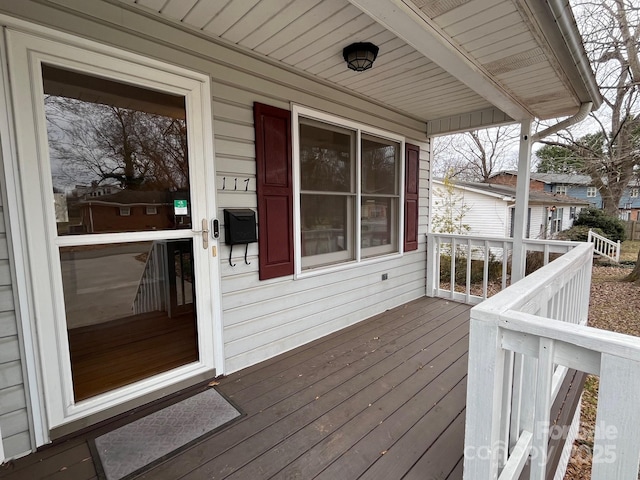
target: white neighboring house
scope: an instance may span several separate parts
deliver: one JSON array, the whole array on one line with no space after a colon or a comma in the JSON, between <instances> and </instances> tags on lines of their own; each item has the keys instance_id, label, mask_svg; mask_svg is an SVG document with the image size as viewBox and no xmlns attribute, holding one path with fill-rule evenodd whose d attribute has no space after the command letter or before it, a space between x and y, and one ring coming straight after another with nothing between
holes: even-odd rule
<instances>
[{"instance_id":1,"label":"white neighboring house","mask_svg":"<svg viewBox=\"0 0 640 480\"><path fill-rule=\"evenodd\" d=\"M451 201L455 202L454 209L462 217L459 223L468 227L467 231L459 232L472 235L513 237L514 210L516 193L515 188L504 185L470 182L456 182L452 185L454 190ZM558 233L571 227L575 218L581 209L590 205L586 201L567 196L537 191L529 191L529 217L527 223L527 238L554 238ZM448 201L446 187L442 180L434 178L431 209L433 213L431 228L434 232L438 230L437 219L445 214L445 206Z\"/></svg>"}]
</instances>

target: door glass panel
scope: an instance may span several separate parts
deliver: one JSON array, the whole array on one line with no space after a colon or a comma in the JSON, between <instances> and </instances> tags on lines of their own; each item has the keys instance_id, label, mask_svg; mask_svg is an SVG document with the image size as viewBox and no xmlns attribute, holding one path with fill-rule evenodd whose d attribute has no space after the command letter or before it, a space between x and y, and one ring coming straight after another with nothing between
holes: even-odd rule
<instances>
[{"instance_id":1,"label":"door glass panel","mask_svg":"<svg viewBox=\"0 0 640 480\"><path fill-rule=\"evenodd\" d=\"M187 124L184 98L45 65L42 69L55 213L58 235L164 230L191 228L189 175L187 153Z\"/></svg>"},{"instance_id":2,"label":"door glass panel","mask_svg":"<svg viewBox=\"0 0 640 480\"><path fill-rule=\"evenodd\" d=\"M192 239L181 239L117 244L101 244L60 248L60 256L75 400L81 400L197 360L198 356L194 300Z\"/></svg>"},{"instance_id":3,"label":"door glass panel","mask_svg":"<svg viewBox=\"0 0 640 480\"><path fill-rule=\"evenodd\" d=\"M185 98L45 65L42 69L45 107L59 253L74 397L79 401L199 360L195 301L194 254L191 230L181 239L158 239L157 233L148 241L127 241L126 232L165 231L191 228L191 197L187 149L187 124ZM119 233L118 243L87 243L87 234Z\"/></svg>"}]
</instances>

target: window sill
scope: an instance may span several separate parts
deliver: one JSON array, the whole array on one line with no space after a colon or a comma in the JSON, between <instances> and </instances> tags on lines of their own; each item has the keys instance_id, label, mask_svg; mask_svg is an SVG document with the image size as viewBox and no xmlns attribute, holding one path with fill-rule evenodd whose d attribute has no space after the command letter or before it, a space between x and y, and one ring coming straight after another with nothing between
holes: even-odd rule
<instances>
[{"instance_id":1,"label":"window sill","mask_svg":"<svg viewBox=\"0 0 640 480\"><path fill-rule=\"evenodd\" d=\"M294 280L302 279L349 270L387 261L401 258L404 254L399 252L395 252L386 255L382 255L375 257L363 259L360 262L352 261L333 265L314 267L294 273Z\"/></svg>"}]
</instances>

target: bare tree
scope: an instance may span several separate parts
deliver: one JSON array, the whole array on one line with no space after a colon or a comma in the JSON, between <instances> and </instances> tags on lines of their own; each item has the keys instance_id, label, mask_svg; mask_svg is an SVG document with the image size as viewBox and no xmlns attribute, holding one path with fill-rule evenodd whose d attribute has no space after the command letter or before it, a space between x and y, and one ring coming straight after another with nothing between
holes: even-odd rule
<instances>
[{"instance_id":1,"label":"bare tree","mask_svg":"<svg viewBox=\"0 0 640 480\"><path fill-rule=\"evenodd\" d=\"M45 100L48 132L54 182L54 186L64 189L78 182L89 184L115 184L124 189L138 189L179 190L188 187L187 134L185 120L97 103L92 103L70 98L49 95Z\"/></svg>"},{"instance_id":2,"label":"bare tree","mask_svg":"<svg viewBox=\"0 0 640 480\"><path fill-rule=\"evenodd\" d=\"M517 147L514 142L518 139L517 126L511 125L497 127L438 138L435 146L434 161L434 168L436 175L444 177L445 175L460 180L485 182L489 180L492 175L504 169L517 167Z\"/></svg>"},{"instance_id":3,"label":"bare tree","mask_svg":"<svg viewBox=\"0 0 640 480\"><path fill-rule=\"evenodd\" d=\"M593 129L588 135L577 135L571 130L560 133L556 139L541 141L548 145L564 147L584 161L583 172L591 177L594 186L598 188L602 197L604 210L611 215L617 214L620 200L625 190L640 166L640 101L639 97L640 61L638 54L638 43L640 39L640 9L636 0L612 0L606 1L574 0L578 19L586 50L592 64L604 101L603 107L596 113L591 114Z\"/></svg>"}]
</instances>

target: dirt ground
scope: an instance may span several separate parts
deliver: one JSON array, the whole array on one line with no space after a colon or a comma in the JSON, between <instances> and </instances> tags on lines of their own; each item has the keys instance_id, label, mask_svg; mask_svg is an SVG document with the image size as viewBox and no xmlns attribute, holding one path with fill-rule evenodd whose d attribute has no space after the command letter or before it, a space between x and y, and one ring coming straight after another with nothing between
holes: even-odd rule
<instances>
[{"instance_id":1,"label":"dirt ground","mask_svg":"<svg viewBox=\"0 0 640 480\"><path fill-rule=\"evenodd\" d=\"M632 270L630 266L625 267L613 266L593 266L589 319L589 325L604 329L632 335L640 337L640 285L620 281ZM574 446L573 455L567 470L565 480L585 480L590 479L591 463L591 453L593 445L598 386L598 377L590 376L586 382L581 413L581 424L579 434Z\"/></svg>"}]
</instances>

